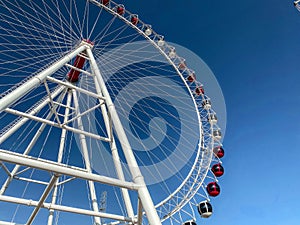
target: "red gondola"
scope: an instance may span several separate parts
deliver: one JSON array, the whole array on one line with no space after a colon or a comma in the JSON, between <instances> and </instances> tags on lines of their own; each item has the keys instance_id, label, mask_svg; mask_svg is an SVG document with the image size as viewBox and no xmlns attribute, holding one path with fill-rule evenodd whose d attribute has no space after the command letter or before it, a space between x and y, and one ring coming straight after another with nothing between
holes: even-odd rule
<instances>
[{"instance_id":1,"label":"red gondola","mask_svg":"<svg viewBox=\"0 0 300 225\"><path fill-rule=\"evenodd\" d=\"M219 163L214 165L213 165L211 169L211 170L214 174L216 177L220 177L224 174L224 170L223 166Z\"/></svg>"},{"instance_id":2,"label":"red gondola","mask_svg":"<svg viewBox=\"0 0 300 225\"><path fill-rule=\"evenodd\" d=\"M119 15L123 15L125 13L125 9L123 5L119 5L118 7L117 5L116 11Z\"/></svg>"},{"instance_id":3,"label":"red gondola","mask_svg":"<svg viewBox=\"0 0 300 225\"><path fill-rule=\"evenodd\" d=\"M188 81L192 83L193 82L194 82L196 78L195 74L190 74L187 78Z\"/></svg>"},{"instance_id":4,"label":"red gondola","mask_svg":"<svg viewBox=\"0 0 300 225\"><path fill-rule=\"evenodd\" d=\"M186 63L183 61L179 63L178 67L180 70L184 70L186 67Z\"/></svg>"},{"instance_id":5,"label":"red gondola","mask_svg":"<svg viewBox=\"0 0 300 225\"><path fill-rule=\"evenodd\" d=\"M137 25L139 21L137 16L135 15L134 14L131 18L131 22L133 25Z\"/></svg>"},{"instance_id":6,"label":"red gondola","mask_svg":"<svg viewBox=\"0 0 300 225\"><path fill-rule=\"evenodd\" d=\"M109 0L102 0L101 3L106 6L109 4Z\"/></svg>"},{"instance_id":7,"label":"red gondola","mask_svg":"<svg viewBox=\"0 0 300 225\"><path fill-rule=\"evenodd\" d=\"M220 193L220 186L216 183L218 182L211 182L207 185L206 189L209 195L213 197L215 197L219 195Z\"/></svg>"},{"instance_id":8,"label":"red gondola","mask_svg":"<svg viewBox=\"0 0 300 225\"><path fill-rule=\"evenodd\" d=\"M198 94L198 96L202 94L204 94L204 88L201 86L197 86L199 87L196 87L195 92L197 96Z\"/></svg>"},{"instance_id":9,"label":"red gondola","mask_svg":"<svg viewBox=\"0 0 300 225\"><path fill-rule=\"evenodd\" d=\"M225 153L223 148L220 146L216 147L215 147L213 151L214 151L214 153L218 158L222 158L223 157Z\"/></svg>"}]
</instances>

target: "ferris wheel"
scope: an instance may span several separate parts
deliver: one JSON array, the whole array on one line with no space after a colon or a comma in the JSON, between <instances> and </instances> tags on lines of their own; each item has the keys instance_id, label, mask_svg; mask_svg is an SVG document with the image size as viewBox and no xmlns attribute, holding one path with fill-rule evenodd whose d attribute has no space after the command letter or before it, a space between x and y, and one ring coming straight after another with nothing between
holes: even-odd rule
<instances>
[{"instance_id":1,"label":"ferris wheel","mask_svg":"<svg viewBox=\"0 0 300 225\"><path fill-rule=\"evenodd\" d=\"M221 131L216 114L201 82L196 79L196 72L189 68L186 60L178 55L174 46L165 41L164 37L153 30L152 26L142 21L139 16L127 10L124 5L107 0L41 0L2 0L0 4L0 125L0 224L6 225L21 224L130 224L174 224L195 225L198 214L204 218L212 216L212 205L209 199L220 195L218 180L225 172L220 159L224 156Z\"/></svg>"}]
</instances>

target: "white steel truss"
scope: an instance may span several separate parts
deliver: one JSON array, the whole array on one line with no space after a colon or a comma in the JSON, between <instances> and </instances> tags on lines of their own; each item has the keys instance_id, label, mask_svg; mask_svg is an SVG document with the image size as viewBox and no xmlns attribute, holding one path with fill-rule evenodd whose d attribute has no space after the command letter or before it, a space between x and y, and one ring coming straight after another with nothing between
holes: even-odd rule
<instances>
[{"instance_id":1,"label":"white steel truss","mask_svg":"<svg viewBox=\"0 0 300 225\"><path fill-rule=\"evenodd\" d=\"M93 54L92 49L94 46L86 41L82 41L79 46L62 58L23 84L7 95L0 99L0 112L4 112L16 115L21 118L0 136L0 144L8 138L24 125L27 121L32 120L40 122L41 124L25 151L21 154L2 149L0 151L0 162L8 177L0 189L0 201L13 203L30 206L34 208L26 223L28 225L32 224L41 207L49 209L48 225L53 225L54 210L93 216L95 225L101 225L101 218L107 218L121 222L126 222L134 224L141 224L143 210L150 225L159 225L161 223L150 195L139 168L124 130ZM88 210L75 207L65 206L57 203L57 196L58 186L64 183L77 178L87 180L91 199L92 210ZM109 143L117 177L115 178L94 174L92 170L86 137L90 137ZM125 204L126 212L127 216L123 215L117 215L101 212L97 200L95 186L95 182L114 186L120 188ZM46 125L56 127L61 130L57 161L43 160L28 155L39 138ZM45 189L38 201L5 195L6 190L14 178L22 179L31 182L39 183L45 185ZM85 168L72 167L62 163L67 130L78 134L80 138L80 146L84 161ZM97 94L76 86L69 82L56 79L50 76L63 66L65 66L90 76L94 76L94 83ZM48 96L42 101L30 110L25 112L12 108L14 104L33 89L40 85L44 85L47 91ZM108 136L101 136L92 132L86 131L81 118L96 108L100 108ZM20 171L21 166L50 172L51 178L48 182L24 178L18 176L28 169ZM113 133L113 126L118 138L132 177L132 181L126 181L120 160L119 152ZM78 101L77 93L82 93L97 99L97 104L89 109L82 112ZM71 60L79 55L86 58L89 63L91 71L89 72L75 67L69 64ZM137 192L138 212L134 212L128 190L133 190ZM43 118L36 114L46 106L51 104L51 109L47 116ZM51 92L48 86L48 82L56 83L59 87ZM11 172L5 165L5 163L11 163L15 165ZM58 105L64 108L64 114L60 114L57 110ZM63 175L69 176L68 180L62 181L58 179ZM73 127L69 124L74 121L78 122L78 128ZM48 195L52 195L51 202L46 202ZM60 100L66 97L66 104ZM54 121L49 120L52 116L56 117ZM4 222L0 224L12 224Z\"/></svg>"}]
</instances>

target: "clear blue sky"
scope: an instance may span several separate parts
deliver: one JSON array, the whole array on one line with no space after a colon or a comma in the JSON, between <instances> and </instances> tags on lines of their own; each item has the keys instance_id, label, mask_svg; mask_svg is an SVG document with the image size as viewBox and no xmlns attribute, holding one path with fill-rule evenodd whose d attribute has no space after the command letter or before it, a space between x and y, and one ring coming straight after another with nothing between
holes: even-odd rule
<instances>
[{"instance_id":1,"label":"clear blue sky","mask_svg":"<svg viewBox=\"0 0 300 225\"><path fill-rule=\"evenodd\" d=\"M224 145L226 152L226 157L223 161L227 172L221 180L222 194L213 201L215 213L210 219L198 221L198 224L213 225L219 224L226 225L270 224L275 225L294 225L299 224L300 199L299 190L300 183L298 162L300 133L299 121L300 83L299 69L300 49L300 13L293 7L293 1L287 0L262 0L258 1L248 0L211 1L207 0L187 1L154 0L150 1L126 1L126 6L130 11L138 13L144 21L151 23L156 31L165 35L166 39L184 46L198 54L211 68L219 82L225 97L227 108L227 127Z\"/></svg>"}]
</instances>

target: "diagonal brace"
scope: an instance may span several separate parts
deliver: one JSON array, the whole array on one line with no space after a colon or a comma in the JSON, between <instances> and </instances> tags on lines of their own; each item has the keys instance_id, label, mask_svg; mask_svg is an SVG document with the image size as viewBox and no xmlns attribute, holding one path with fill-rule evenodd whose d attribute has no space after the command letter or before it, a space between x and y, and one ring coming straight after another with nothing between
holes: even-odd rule
<instances>
[{"instance_id":1,"label":"diagonal brace","mask_svg":"<svg viewBox=\"0 0 300 225\"><path fill-rule=\"evenodd\" d=\"M27 225L31 225L39 211L42 207L43 204L50 193L50 192L55 184L60 175L58 174L54 174L51 179L47 187L41 197L37 205L37 206L32 213L26 224Z\"/></svg>"}]
</instances>

